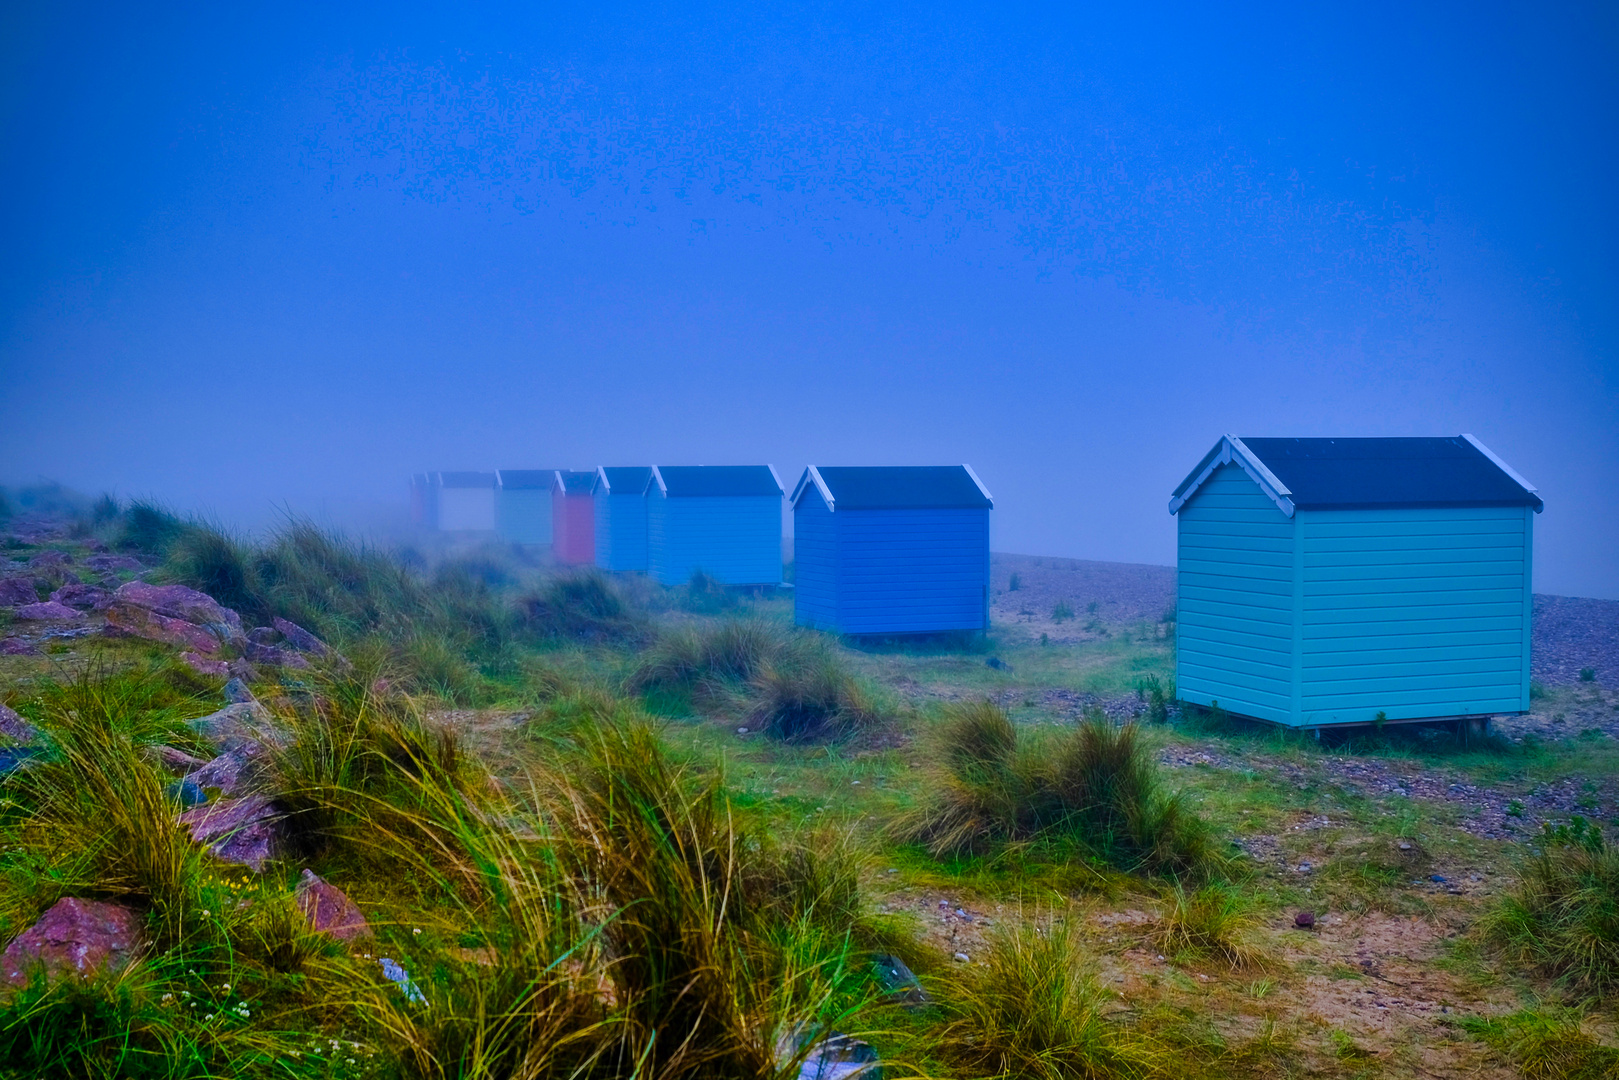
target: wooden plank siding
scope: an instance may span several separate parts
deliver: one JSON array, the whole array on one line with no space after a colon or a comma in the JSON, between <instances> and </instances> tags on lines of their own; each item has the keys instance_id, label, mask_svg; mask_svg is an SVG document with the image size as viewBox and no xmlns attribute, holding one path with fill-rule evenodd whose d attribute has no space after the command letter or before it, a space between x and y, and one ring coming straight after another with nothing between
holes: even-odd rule
<instances>
[{"instance_id":1,"label":"wooden plank siding","mask_svg":"<svg viewBox=\"0 0 1619 1080\"><path fill-rule=\"evenodd\" d=\"M594 496L596 563L599 568L615 572L646 572L648 568L648 498L642 494L608 494L598 489Z\"/></svg>"},{"instance_id":2,"label":"wooden plank siding","mask_svg":"<svg viewBox=\"0 0 1619 1080\"><path fill-rule=\"evenodd\" d=\"M836 633L841 632L838 617L838 539L835 517L818 493L811 491L794 507L794 600L796 624Z\"/></svg>"},{"instance_id":3,"label":"wooden plank siding","mask_svg":"<svg viewBox=\"0 0 1619 1080\"><path fill-rule=\"evenodd\" d=\"M1380 712L1390 720L1522 711L1528 708L1526 599L1530 575L1530 508L1494 507L1298 511L1297 518L1304 558L1301 599L1302 665L1300 724L1371 722Z\"/></svg>"},{"instance_id":4,"label":"wooden plank siding","mask_svg":"<svg viewBox=\"0 0 1619 1080\"><path fill-rule=\"evenodd\" d=\"M838 626L845 634L929 633L987 629L989 514L988 509L920 508L902 509L839 510L833 516L837 529Z\"/></svg>"},{"instance_id":5,"label":"wooden plank siding","mask_svg":"<svg viewBox=\"0 0 1619 1080\"><path fill-rule=\"evenodd\" d=\"M1207 706L1216 704L1234 713L1284 724L1294 722L1294 525L1237 464L1228 464L1219 468L1178 512L1177 693L1182 700Z\"/></svg>"},{"instance_id":6,"label":"wooden plank siding","mask_svg":"<svg viewBox=\"0 0 1619 1080\"><path fill-rule=\"evenodd\" d=\"M503 539L516 544L552 544L552 497L549 490L540 488L499 489L497 505L500 535Z\"/></svg>"},{"instance_id":7,"label":"wooden plank siding","mask_svg":"<svg viewBox=\"0 0 1619 1080\"><path fill-rule=\"evenodd\" d=\"M648 498L648 566L650 575L667 586L684 585L698 569L725 585L780 584L782 569L782 501L779 495L669 497L655 487Z\"/></svg>"}]
</instances>

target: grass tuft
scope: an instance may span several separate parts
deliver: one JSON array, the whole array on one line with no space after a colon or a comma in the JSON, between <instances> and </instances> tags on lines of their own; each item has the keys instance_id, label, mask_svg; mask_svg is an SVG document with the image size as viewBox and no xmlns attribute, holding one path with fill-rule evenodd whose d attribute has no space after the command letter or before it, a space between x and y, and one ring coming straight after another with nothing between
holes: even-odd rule
<instances>
[{"instance_id":1,"label":"grass tuft","mask_svg":"<svg viewBox=\"0 0 1619 1080\"><path fill-rule=\"evenodd\" d=\"M1167 902L1152 936L1153 943L1161 952L1181 962L1213 960L1234 970L1265 967L1264 951L1249 940L1256 922L1244 897L1228 885L1210 884L1189 892L1177 883Z\"/></svg>"}]
</instances>

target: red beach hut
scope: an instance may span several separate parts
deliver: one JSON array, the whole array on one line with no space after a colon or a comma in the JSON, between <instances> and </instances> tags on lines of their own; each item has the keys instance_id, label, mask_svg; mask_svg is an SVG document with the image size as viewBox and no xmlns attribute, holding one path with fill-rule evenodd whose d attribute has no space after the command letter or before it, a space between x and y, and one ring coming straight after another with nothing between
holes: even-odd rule
<instances>
[{"instance_id":1,"label":"red beach hut","mask_svg":"<svg viewBox=\"0 0 1619 1080\"><path fill-rule=\"evenodd\" d=\"M592 471L557 470L552 486L553 526L553 554L557 562L567 565L593 565L595 561L595 512L592 488L596 473Z\"/></svg>"}]
</instances>

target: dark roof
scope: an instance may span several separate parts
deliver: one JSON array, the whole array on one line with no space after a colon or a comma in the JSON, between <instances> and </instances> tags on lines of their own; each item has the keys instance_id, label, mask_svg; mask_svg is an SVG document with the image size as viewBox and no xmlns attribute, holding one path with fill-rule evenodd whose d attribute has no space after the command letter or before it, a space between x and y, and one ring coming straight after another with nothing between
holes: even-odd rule
<instances>
[{"instance_id":1,"label":"dark roof","mask_svg":"<svg viewBox=\"0 0 1619 1080\"><path fill-rule=\"evenodd\" d=\"M1282 494L1296 509L1355 509L1487 506L1527 506L1542 509L1539 494L1471 436L1448 437L1338 438L1242 438L1236 441L1286 489ZM1220 451L1219 445L1176 492L1177 497L1189 497L1202 472ZM1235 457L1245 457L1233 446Z\"/></svg>"},{"instance_id":2,"label":"dark roof","mask_svg":"<svg viewBox=\"0 0 1619 1080\"><path fill-rule=\"evenodd\" d=\"M656 468L666 494L672 497L734 496L781 496L783 492L774 472L768 465L750 466L660 466Z\"/></svg>"},{"instance_id":3,"label":"dark roof","mask_svg":"<svg viewBox=\"0 0 1619 1080\"><path fill-rule=\"evenodd\" d=\"M652 471L651 466L645 467L604 467L600 468L596 487L600 482L600 477L604 476L612 494L644 494L651 482Z\"/></svg>"},{"instance_id":4,"label":"dark roof","mask_svg":"<svg viewBox=\"0 0 1619 1080\"><path fill-rule=\"evenodd\" d=\"M505 489L515 490L522 489L526 490L531 489L547 490L553 485L555 469L533 469L505 470L497 471L500 486Z\"/></svg>"},{"instance_id":5,"label":"dark roof","mask_svg":"<svg viewBox=\"0 0 1619 1080\"><path fill-rule=\"evenodd\" d=\"M945 508L992 508L992 500L966 465L940 466L810 467L825 485L833 500L834 509ZM807 486L801 481L794 501ZM805 480L811 480L811 470L806 470Z\"/></svg>"},{"instance_id":6,"label":"dark roof","mask_svg":"<svg viewBox=\"0 0 1619 1080\"><path fill-rule=\"evenodd\" d=\"M447 488L493 488L495 484L495 474L491 472L479 472L462 471L458 472L439 472L438 476L439 486Z\"/></svg>"},{"instance_id":7,"label":"dark roof","mask_svg":"<svg viewBox=\"0 0 1619 1080\"><path fill-rule=\"evenodd\" d=\"M557 470L554 475L561 480L565 494L570 495L589 494L596 474L592 471Z\"/></svg>"}]
</instances>

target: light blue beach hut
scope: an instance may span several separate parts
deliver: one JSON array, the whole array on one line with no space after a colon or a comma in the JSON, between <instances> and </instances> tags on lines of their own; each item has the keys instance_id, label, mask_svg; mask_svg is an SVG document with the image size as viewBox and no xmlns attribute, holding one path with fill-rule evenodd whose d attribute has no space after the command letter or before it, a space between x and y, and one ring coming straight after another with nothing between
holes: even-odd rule
<instances>
[{"instance_id":1,"label":"light blue beach hut","mask_svg":"<svg viewBox=\"0 0 1619 1080\"><path fill-rule=\"evenodd\" d=\"M1181 700L1253 718L1306 729L1387 722L1458 721L1482 730L1491 715L1526 712L1529 708L1532 522L1544 506L1535 489L1475 438L1239 438L1223 437L1175 490L1168 508L1178 519L1177 692Z\"/></svg>"},{"instance_id":2,"label":"light blue beach hut","mask_svg":"<svg viewBox=\"0 0 1619 1080\"><path fill-rule=\"evenodd\" d=\"M795 617L798 624L848 635L894 635L988 630L991 495L967 465L916 467L811 467L807 468L790 498L794 517Z\"/></svg>"},{"instance_id":3,"label":"light blue beach hut","mask_svg":"<svg viewBox=\"0 0 1619 1080\"><path fill-rule=\"evenodd\" d=\"M553 469L497 470L497 510L498 530L503 539L515 544L544 545L553 543L552 500L551 489L555 473Z\"/></svg>"},{"instance_id":4,"label":"light blue beach hut","mask_svg":"<svg viewBox=\"0 0 1619 1080\"><path fill-rule=\"evenodd\" d=\"M782 579L782 511L784 492L772 465L750 466L654 466L648 497L648 566L650 576L667 586L685 584L698 569L724 585L778 585Z\"/></svg>"},{"instance_id":5,"label":"light blue beach hut","mask_svg":"<svg viewBox=\"0 0 1619 1080\"><path fill-rule=\"evenodd\" d=\"M615 572L646 572L648 568L647 532L647 493L652 481L652 468L648 467L598 467L592 492L594 501L596 566Z\"/></svg>"}]
</instances>

